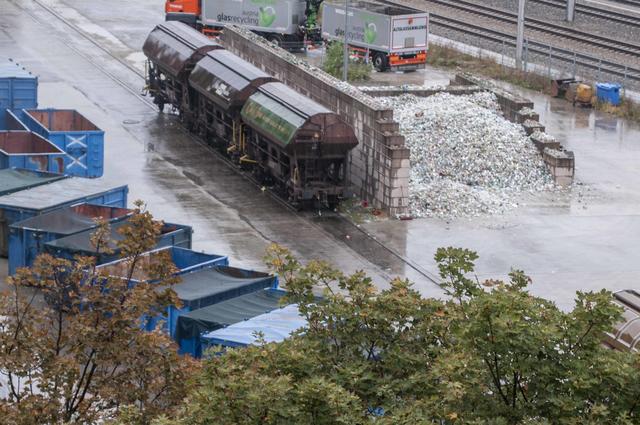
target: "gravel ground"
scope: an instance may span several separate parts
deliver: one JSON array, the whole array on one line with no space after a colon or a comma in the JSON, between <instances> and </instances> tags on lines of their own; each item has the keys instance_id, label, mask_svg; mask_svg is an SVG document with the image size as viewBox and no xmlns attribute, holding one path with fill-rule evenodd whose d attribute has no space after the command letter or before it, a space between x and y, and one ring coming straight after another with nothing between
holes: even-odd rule
<instances>
[{"instance_id":1,"label":"gravel ground","mask_svg":"<svg viewBox=\"0 0 640 425\"><path fill-rule=\"evenodd\" d=\"M485 92L467 96L453 96L445 93L423 98L408 95L380 99L387 105L394 108L394 117L400 124L400 130L411 150L410 203L412 215L416 217L438 217L442 218L469 217L491 214L502 214L517 207L522 194L552 190L554 185L540 155L519 125L509 122L502 117L495 97L492 93Z\"/></svg>"}]
</instances>

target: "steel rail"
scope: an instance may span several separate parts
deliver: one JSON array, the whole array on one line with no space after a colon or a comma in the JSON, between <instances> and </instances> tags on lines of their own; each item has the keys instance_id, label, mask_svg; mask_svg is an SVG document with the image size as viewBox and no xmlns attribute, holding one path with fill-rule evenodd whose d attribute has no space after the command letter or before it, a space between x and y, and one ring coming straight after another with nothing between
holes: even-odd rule
<instances>
[{"instance_id":1,"label":"steel rail","mask_svg":"<svg viewBox=\"0 0 640 425\"><path fill-rule=\"evenodd\" d=\"M576 3L576 12L580 13L587 16L595 17L605 19L614 22L635 27L640 27L640 16L632 16L619 11L591 5ZM561 9L566 9L566 0L529 0L533 2ZM617 0L616 2L637 6L640 14L640 2L634 2L630 0Z\"/></svg>"}]
</instances>

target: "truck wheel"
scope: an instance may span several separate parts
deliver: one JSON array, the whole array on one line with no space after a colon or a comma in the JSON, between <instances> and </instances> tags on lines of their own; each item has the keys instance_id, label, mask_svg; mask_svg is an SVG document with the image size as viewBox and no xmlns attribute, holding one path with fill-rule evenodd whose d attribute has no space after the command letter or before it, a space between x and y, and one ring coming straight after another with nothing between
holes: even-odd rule
<instances>
[{"instance_id":1,"label":"truck wheel","mask_svg":"<svg viewBox=\"0 0 640 425\"><path fill-rule=\"evenodd\" d=\"M373 64L377 71L382 72L384 72L388 67L388 62L387 57L385 54L381 53L376 53L373 59Z\"/></svg>"},{"instance_id":2,"label":"truck wheel","mask_svg":"<svg viewBox=\"0 0 640 425\"><path fill-rule=\"evenodd\" d=\"M281 36L276 34L272 34L267 36L267 40L272 43L278 47L282 47L282 41L283 41Z\"/></svg>"}]
</instances>

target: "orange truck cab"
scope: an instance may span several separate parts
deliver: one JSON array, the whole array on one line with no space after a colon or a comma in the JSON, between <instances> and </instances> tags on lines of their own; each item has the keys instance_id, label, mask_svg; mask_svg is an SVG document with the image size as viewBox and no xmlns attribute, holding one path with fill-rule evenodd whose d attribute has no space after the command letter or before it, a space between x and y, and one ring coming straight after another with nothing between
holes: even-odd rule
<instances>
[{"instance_id":1,"label":"orange truck cab","mask_svg":"<svg viewBox=\"0 0 640 425\"><path fill-rule=\"evenodd\" d=\"M201 12L200 0L166 0L165 6L166 20L169 21L180 21L192 26L195 27L199 19Z\"/></svg>"}]
</instances>

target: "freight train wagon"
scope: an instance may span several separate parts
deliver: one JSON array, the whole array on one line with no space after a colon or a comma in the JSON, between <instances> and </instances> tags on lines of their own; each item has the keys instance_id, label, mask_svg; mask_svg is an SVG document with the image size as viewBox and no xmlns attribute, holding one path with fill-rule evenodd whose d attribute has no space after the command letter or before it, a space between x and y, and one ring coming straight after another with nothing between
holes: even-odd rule
<instances>
[{"instance_id":1,"label":"freight train wagon","mask_svg":"<svg viewBox=\"0 0 640 425\"><path fill-rule=\"evenodd\" d=\"M309 205L335 207L346 191L348 154L358 143L352 127L345 123L338 115L308 98L294 91L259 69L210 41L207 45L201 34L180 23L169 22L157 26L149 36L143 49L148 58L148 82L149 91L159 106L169 103L177 110L184 125L213 146L230 155L235 161L253 172L256 178L264 184L270 186L296 206Z\"/></svg>"}]
</instances>

